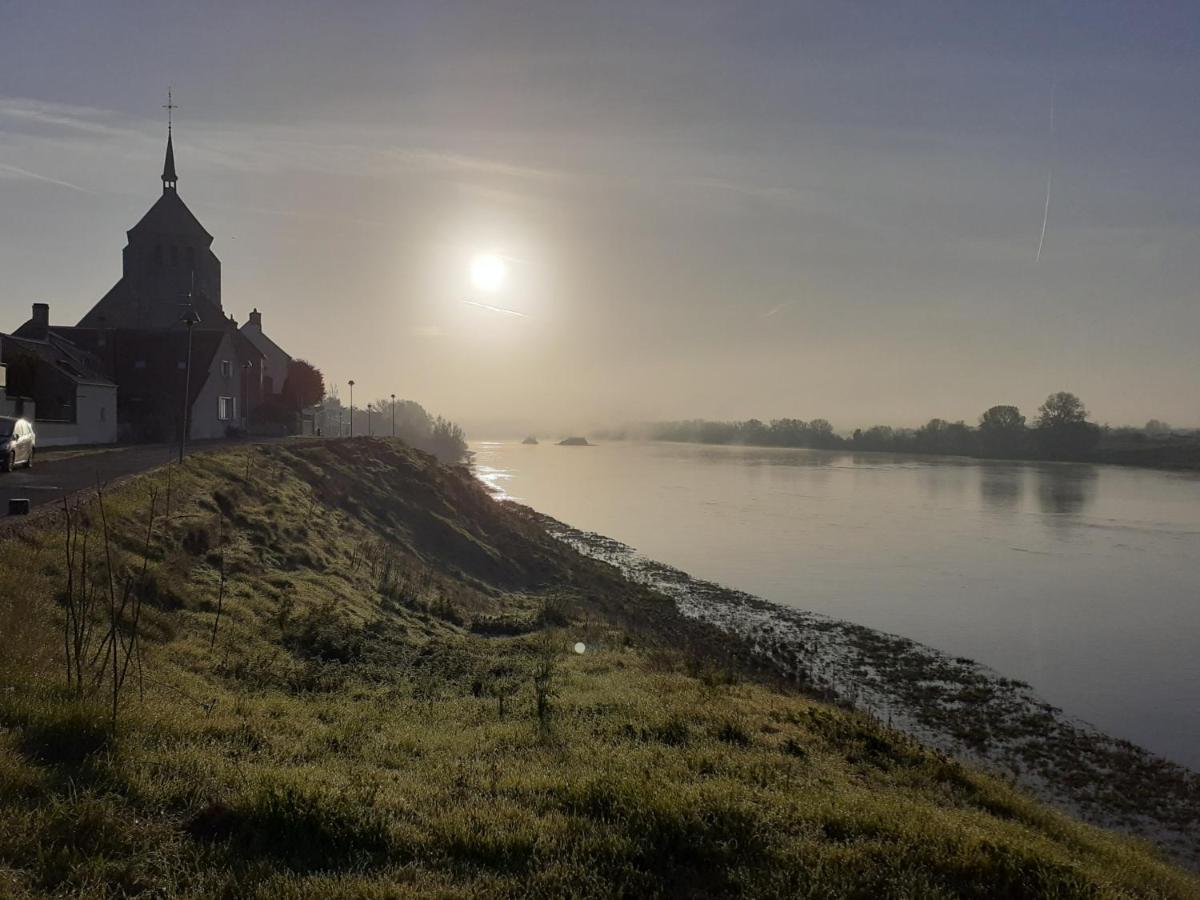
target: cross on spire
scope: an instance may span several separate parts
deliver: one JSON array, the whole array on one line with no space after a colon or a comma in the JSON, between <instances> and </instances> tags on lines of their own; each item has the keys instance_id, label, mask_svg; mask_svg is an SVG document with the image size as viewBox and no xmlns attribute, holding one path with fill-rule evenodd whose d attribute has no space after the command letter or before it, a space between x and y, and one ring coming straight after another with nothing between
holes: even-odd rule
<instances>
[{"instance_id":1,"label":"cross on spire","mask_svg":"<svg viewBox=\"0 0 1200 900\"><path fill-rule=\"evenodd\" d=\"M169 86L168 91L168 103L161 107L168 111L168 128L170 133L172 126L172 111L179 106L178 105L173 104L172 93L173 89Z\"/></svg>"},{"instance_id":2,"label":"cross on spire","mask_svg":"<svg viewBox=\"0 0 1200 900\"><path fill-rule=\"evenodd\" d=\"M172 111L179 107L173 103L172 89L168 88L168 103L163 106L168 112L168 140L163 172L161 177L163 184L164 193L175 190L177 181L174 159L172 133Z\"/></svg>"}]
</instances>

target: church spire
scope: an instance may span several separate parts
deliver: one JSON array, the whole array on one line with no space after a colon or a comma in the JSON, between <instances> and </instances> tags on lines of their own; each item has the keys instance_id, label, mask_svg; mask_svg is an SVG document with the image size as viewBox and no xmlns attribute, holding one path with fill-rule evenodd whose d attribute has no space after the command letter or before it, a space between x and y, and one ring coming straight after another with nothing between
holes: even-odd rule
<instances>
[{"instance_id":1,"label":"church spire","mask_svg":"<svg viewBox=\"0 0 1200 900\"><path fill-rule=\"evenodd\" d=\"M177 177L174 160L172 136L172 110L177 107L173 104L171 88L168 92L168 104L163 106L168 112L168 140L162 177L164 193L169 191L173 192L176 188Z\"/></svg>"}]
</instances>

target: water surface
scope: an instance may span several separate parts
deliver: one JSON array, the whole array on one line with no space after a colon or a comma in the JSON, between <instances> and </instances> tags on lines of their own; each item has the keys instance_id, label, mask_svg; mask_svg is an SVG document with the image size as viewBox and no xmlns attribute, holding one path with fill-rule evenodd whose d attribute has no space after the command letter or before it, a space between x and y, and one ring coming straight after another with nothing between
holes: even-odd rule
<instances>
[{"instance_id":1,"label":"water surface","mask_svg":"<svg viewBox=\"0 0 1200 900\"><path fill-rule=\"evenodd\" d=\"M484 441L473 445L478 476L505 494L577 527L605 534L690 573L794 607L812 610L905 636L950 653L965 656L1032 684L1044 698L1102 729L1200 770L1200 476L1105 466L992 462L949 458L652 443L608 443L586 448Z\"/></svg>"}]
</instances>

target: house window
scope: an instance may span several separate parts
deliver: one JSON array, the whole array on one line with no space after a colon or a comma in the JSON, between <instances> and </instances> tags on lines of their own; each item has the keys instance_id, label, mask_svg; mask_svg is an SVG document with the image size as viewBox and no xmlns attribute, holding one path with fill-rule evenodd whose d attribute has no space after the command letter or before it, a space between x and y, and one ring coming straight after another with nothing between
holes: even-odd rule
<instances>
[{"instance_id":1,"label":"house window","mask_svg":"<svg viewBox=\"0 0 1200 900\"><path fill-rule=\"evenodd\" d=\"M220 367L221 376L227 378L232 377L232 363L228 360L222 360Z\"/></svg>"},{"instance_id":2,"label":"house window","mask_svg":"<svg viewBox=\"0 0 1200 900\"><path fill-rule=\"evenodd\" d=\"M222 421L228 421L234 419L236 415L235 399L231 397L218 397L218 418Z\"/></svg>"}]
</instances>

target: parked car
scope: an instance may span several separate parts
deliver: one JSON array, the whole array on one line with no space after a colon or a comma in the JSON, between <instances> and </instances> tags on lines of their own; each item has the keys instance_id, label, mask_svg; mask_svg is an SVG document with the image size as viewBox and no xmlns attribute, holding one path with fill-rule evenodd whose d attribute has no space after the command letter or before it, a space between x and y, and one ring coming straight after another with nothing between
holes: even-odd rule
<instances>
[{"instance_id":1,"label":"parked car","mask_svg":"<svg viewBox=\"0 0 1200 900\"><path fill-rule=\"evenodd\" d=\"M36 435L32 424L24 418L0 417L0 460L4 471L11 471L20 463L32 468L34 458Z\"/></svg>"}]
</instances>

